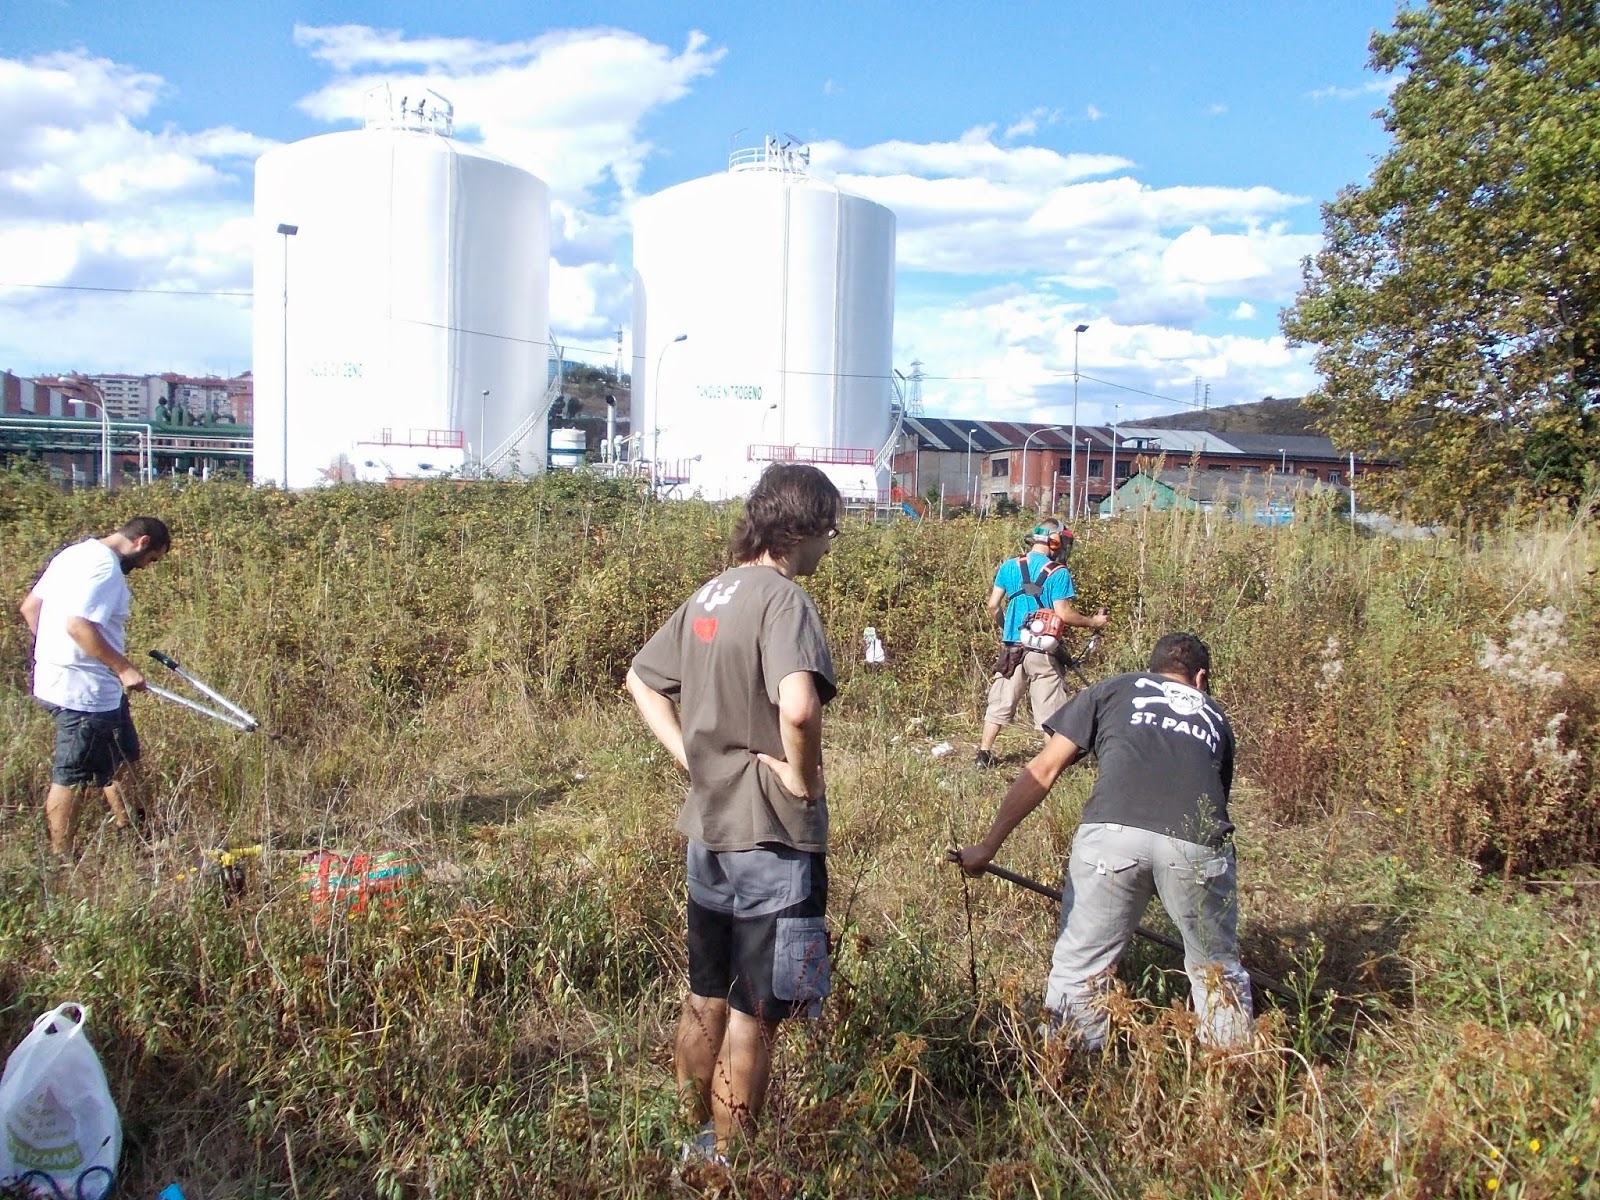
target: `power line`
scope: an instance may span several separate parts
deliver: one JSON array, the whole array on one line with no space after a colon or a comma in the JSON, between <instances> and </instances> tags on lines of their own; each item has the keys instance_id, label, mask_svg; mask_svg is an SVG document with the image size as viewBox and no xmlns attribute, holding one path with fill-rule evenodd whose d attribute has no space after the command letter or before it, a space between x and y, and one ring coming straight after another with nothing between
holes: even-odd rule
<instances>
[{"instance_id":1,"label":"power line","mask_svg":"<svg viewBox=\"0 0 1600 1200\"><path fill-rule=\"evenodd\" d=\"M8 288L136 295L174 295L204 297L253 297L253 291L205 290L197 289L121 287L32 283L0 282L0 288Z\"/></svg>"},{"instance_id":2,"label":"power line","mask_svg":"<svg viewBox=\"0 0 1600 1200\"><path fill-rule=\"evenodd\" d=\"M0 282L0 288L10 288L135 295L175 295L201 297L254 298L254 291L148 288ZM557 350L604 356L612 355L615 348L587 346L518 337L423 320L419 318L396 317L395 320L437 330ZM1207 405L1202 401L1185 399L1152 392L1079 372L1079 379L1169 403L1202 409ZM794 368L776 369L781 375L841 379L859 379L888 382L892 376L883 374L813 371ZM988 375L938 375L924 374L923 381L966 383L991 383L1004 381L1009 377ZM1069 378L1073 372L1061 371L1042 371L1043 375L1054 378ZM644 357L636 353L630 357L637 361Z\"/></svg>"}]
</instances>

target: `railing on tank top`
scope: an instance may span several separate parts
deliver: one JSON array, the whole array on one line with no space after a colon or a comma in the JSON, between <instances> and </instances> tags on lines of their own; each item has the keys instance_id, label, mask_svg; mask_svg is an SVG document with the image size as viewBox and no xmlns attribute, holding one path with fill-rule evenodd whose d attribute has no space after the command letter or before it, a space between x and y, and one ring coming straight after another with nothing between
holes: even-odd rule
<instances>
[{"instance_id":1,"label":"railing on tank top","mask_svg":"<svg viewBox=\"0 0 1600 1200\"><path fill-rule=\"evenodd\" d=\"M750 444L747 451L747 461L759 461L864 466L874 466L877 452L870 448Z\"/></svg>"},{"instance_id":2,"label":"railing on tank top","mask_svg":"<svg viewBox=\"0 0 1600 1200\"><path fill-rule=\"evenodd\" d=\"M464 445L464 431L447 429L411 429L402 431L404 436L400 436L391 428L381 428L376 438L358 440L357 445L376 445L462 449Z\"/></svg>"}]
</instances>

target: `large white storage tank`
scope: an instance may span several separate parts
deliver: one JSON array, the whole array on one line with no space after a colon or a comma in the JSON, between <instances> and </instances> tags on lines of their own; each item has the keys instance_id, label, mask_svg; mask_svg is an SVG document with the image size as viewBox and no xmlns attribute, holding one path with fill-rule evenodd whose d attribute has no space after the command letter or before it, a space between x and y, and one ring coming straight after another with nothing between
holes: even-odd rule
<instances>
[{"instance_id":1,"label":"large white storage tank","mask_svg":"<svg viewBox=\"0 0 1600 1200\"><path fill-rule=\"evenodd\" d=\"M763 147L733 154L728 173L689 181L639 202L634 209L634 389L639 398L637 457L652 461L665 485L715 498L742 494L770 460L807 461L824 469L848 497L871 501L889 482L875 462L890 433L895 221L890 209L809 175L805 151L768 139Z\"/></svg>"},{"instance_id":2,"label":"large white storage tank","mask_svg":"<svg viewBox=\"0 0 1600 1200\"><path fill-rule=\"evenodd\" d=\"M255 481L276 481L297 488L345 479L475 473L542 401L547 387L549 240L548 190L534 175L452 138L449 104L430 94L389 104L387 89L379 89L376 110L362 130L323 135L271 150L256 162L254 335ZM498 469L543 470L547 421L540 420Z\"/></svg>"}]
</instances>

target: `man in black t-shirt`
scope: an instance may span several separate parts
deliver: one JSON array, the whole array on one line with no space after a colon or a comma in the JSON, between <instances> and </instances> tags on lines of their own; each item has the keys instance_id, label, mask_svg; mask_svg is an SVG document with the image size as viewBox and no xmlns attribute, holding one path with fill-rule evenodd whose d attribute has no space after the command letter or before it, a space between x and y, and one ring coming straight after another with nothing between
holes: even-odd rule
<instances>
[{"instance_id":1,"label":"man in black t-shirt","mask_svg":"<svg viewBox=\"0 0 1600 1200\"><path fill-rule=\"evenodd\" d=\"M1225 1049L1248 1044L1252 1027L1250 982L1238 956L1236 863L1228 810L1236 747L1224 711L1209 695L1210 658L1207 646L1191 633L1171 633L1157 641L1147 671L1118 675L1082 691L1044 724L1051 738L1008 791L983 841L959 851L958 862L969 874L980 875L1012 831L1044 798L1064 770L1092 750L1100 770L1072 845L1063 890L1062 912L1045 999L1055 1026L1069 1023L1090 1049L1104 1046L1109 1030L1103 1006L1097 1004L1152 895L1158 895L1181 935L1202 1041Z\"/></svg>"}]
</instances>

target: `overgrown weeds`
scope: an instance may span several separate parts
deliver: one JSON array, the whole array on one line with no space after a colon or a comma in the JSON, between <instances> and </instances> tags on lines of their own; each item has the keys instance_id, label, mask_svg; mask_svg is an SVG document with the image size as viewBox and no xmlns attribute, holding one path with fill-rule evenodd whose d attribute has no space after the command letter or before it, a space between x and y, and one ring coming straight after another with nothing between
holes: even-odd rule
<instances>
[{"instance_id":1,"label":"overgrown weeds","mask_svg":"<svg viewBox=\"0 0 1600 1200\"><path fill-rule=\"evenodd\" d=\"M477 488L347 489L296 496L211 485L68 497L20 482L0 490L3 592L18 599L53 550L144 510L170 519L178 542L167 563L135 577L134 648L160 647L257 714L280 739L245 736L137 699L164 843L137 854L86 822L84 862L65 875L45 872L38 806L48 775L48 721L27 699L27 644L19 623L0 631L1 1031L14 1043L34 1014L66 997L84 1001L126 1122L128 1195L181 1179L189 1196L1118 1196L1593 1195L1600 1168L1600 979L1591 863L1597 855L1594 535L1586 523L1403 543L1360 535L1330 513L1307 510L1293 529L1251 529L1208 514L1147 514L1078 531L1079 606L1108 605L1113 619L1101 673L1138 666L1160 632L1190 627L1209 640L1242 747L1238 811L1245 957L1303 997L1264 1011L1251 1052L1218 1058L1195 1047L1180 963L1138 944L1123 965L1111 1051L1090 1062L1034 1033L1054 914L1031 894L958 876L941 855L980 829L1034 741L1025 730L1004 735L1005 770L980 775L936 742L971 744L990 644L981 601L1020 529L998 522L850 524L811 583L839 662L841 694L828 719L836 989L820 1021L785 1028L767 1122L731 1168L675 1168L684 1129L667 1056L683 969L681 841L670 830L683 781L617 693L630 653L723 560L731 513L695 503L661 506L624 488L573 477ZM302 893L299 856L319 847L408 850L426 881L362 918L320 917ZM1053 880L1088 783L1076 772L1007 847L1014 869ZM258 845L242 897L230 897L195 857L205 847ZM869 670L858 653L863 626L879 630L891 662Z\"/></svg>"}]
</instances>

